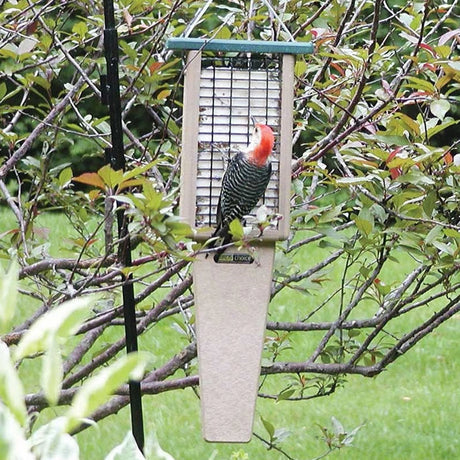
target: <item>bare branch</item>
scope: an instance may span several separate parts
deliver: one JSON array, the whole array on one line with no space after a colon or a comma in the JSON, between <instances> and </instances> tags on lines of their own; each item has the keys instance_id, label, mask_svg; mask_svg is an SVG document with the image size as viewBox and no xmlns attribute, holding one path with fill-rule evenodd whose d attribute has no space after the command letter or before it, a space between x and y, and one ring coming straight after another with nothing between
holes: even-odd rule
<instances>
[{"instance_id":1,"label":"bare branch","mask_svg":"<svg viewBox=\"0 0 460 460\"><path fill-rule=\"evenodd\" d=\"M51 121L55 119L58 115L64 111L69 104L69 101L76 96L85 83L85 78L80 77L63 99L55 105L41 123L38 124L22 144L10 158L8 158L0 168L0 181L3 181L6 176L17 163L21 159L25 156L37 138ZM92 64L87 71L87 73L91 73L94 69L96 64Z\"/></svg>"}]
</instances>

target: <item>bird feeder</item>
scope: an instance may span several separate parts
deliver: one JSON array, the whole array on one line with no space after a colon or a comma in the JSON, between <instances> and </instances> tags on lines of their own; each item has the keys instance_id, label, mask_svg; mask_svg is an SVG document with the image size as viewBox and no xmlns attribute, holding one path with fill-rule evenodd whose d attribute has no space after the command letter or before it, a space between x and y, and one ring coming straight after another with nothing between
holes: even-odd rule
<instances>
[{"instance_id":1,"label":"bird feeder","mask_svg":"<svg viewBox=\"0 0 460 460\"><path fill-rule=\"evenodd\" d=\"M272 277L275 241L288 238L289 223L293 98L295 54L305 54L313 52L311 43L295 43L231 40L210 40L173 38L167 41L167 48L187 51L184 85L180 204L180 214L194 231L194 239L204 241L210 238L216 223L217 207L225 168L231 156L248 146L252 129L252 118L271 127L275 135L275 144L272 156L272 176L264 196L246 221L248 237L253 238L248 249L229 247L216 263L212 257L201 254L195 259L193 269L203 438L212 442L248 442L251 438ZM270 223L261 234L256 215L261 205Z\"/></svg>"}]
</instances>

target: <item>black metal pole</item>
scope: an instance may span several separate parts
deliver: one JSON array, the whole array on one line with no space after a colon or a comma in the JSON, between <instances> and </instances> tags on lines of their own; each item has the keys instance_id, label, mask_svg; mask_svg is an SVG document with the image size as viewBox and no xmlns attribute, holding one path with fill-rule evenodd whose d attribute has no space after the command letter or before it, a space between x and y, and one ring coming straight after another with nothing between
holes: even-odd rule
<instances>
[{"instance_id":1,"label":"black metal pole","mask_svg":"<svg viewBox=\"0 0 460 460\"><path fill-rule=\"evenodd\" d=\"M105 27L104 32L104 47L107 66L107 75L102 79L101 83L104 103L108 104L109 108L111 130L112 148L106 150L106 157L113 169L117 170L124 169L125 165L121 111L121 102L120 98L118 38L115 23L113 0L104 0ZM122 278L124 282L122 287L124 317L127 352L138 351L134 291L130 275ZM132 432L140 450L143 451L144 441L143 419L141 393L141 387L139 382L129 381ZM119 251L119 259L124 266L130 266L132 262L131 257L131 250L127 222L123 209L119 207L117 211L118 235L120 240Z\"/></svg>"}]
</instances>

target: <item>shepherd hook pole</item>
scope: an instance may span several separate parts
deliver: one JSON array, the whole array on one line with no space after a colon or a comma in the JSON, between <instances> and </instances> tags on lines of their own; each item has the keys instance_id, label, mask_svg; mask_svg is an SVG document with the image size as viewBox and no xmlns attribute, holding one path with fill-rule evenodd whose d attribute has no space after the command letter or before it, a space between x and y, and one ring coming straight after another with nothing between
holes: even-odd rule
<instances>
[{"instance_id":1,"label":"shepherd hook pole","mask_svg":"<svg viewBox=\"0 0 460 460\"><path fill-rule=\"evenodd\" d=\"M115 24L113 0L104 0L105 27L104 32L104 47L107 66L107 76L101 78L102 95L103 100L109 107L111 131L112 148L106 149L106 159L114 170L124 169L125 163L122 124L118 66L119 62L118 45L118 39ZM123 276L124 283L122 289L124 318L127 353L138 351L134 291L133 283L129 281L133 275ZM129 381L132 431L139 449L143 452L144 442L143 417L142 410L141 389L140 382ZM117 211L118 234L120 241L118 257L124 266L129 267L132 263L130 242L127 221L123 208L119 207Z\"/></svg>"}]
</instances>

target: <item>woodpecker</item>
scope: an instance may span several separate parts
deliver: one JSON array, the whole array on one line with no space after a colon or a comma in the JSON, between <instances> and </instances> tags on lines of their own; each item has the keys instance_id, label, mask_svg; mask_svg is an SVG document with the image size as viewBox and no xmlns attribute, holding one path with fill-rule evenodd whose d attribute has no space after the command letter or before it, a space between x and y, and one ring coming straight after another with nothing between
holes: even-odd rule
<instances>
[{"instance_id":1,"label":"woodpecker","mask_svg":"<svg viewBox=\"0 0 460 460\"><path fill-rule=\"evenodd\" d=\"M274 144L274 135L272 130L269 126L259 123L255 123L251 141L246 150L237 154L231 159L222 181L222 186L217 209L217 226L212 236L223 238L221 245L227 244L232 240L229 231L229 225L235 219L241 219L246 215L250 213L264 193L269 182L272 170L270 159ZM218 262L224 248L216 252L214 260ZM211 246L215 245L215 241Z\"/></svg>"}]
</instances>

